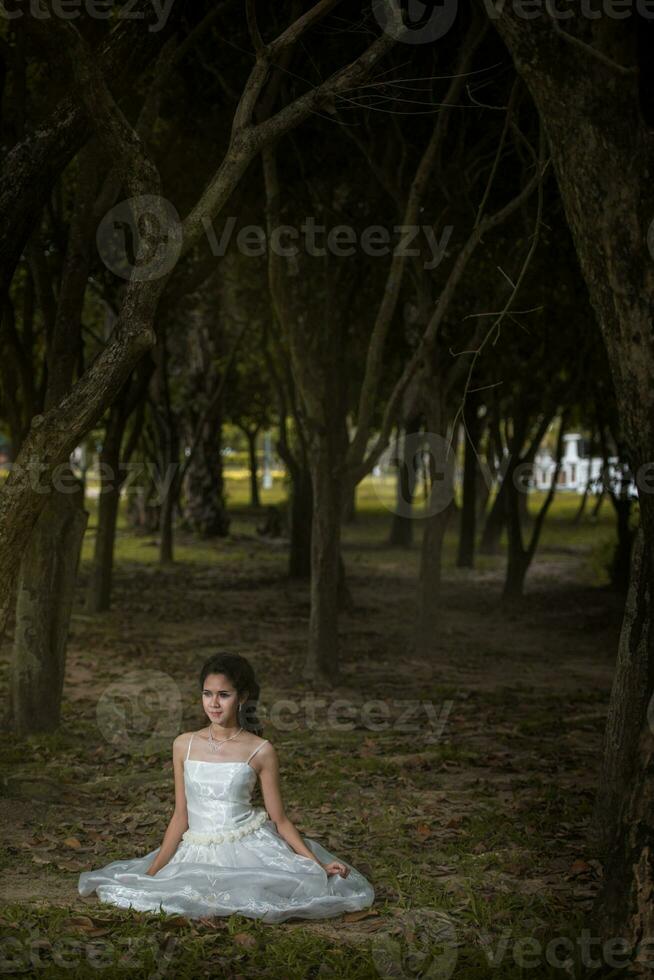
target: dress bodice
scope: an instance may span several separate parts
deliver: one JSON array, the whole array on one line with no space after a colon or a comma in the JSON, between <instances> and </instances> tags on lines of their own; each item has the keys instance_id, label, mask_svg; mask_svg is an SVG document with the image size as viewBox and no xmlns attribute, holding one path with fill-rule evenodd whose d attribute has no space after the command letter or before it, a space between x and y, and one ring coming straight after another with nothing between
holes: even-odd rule
<instances>
[{"instance_id":1,"label":"dress bodice","mask_svg":"<svg viewBox=\"0 0 654 980\"><path fill-rule=\"evenodd\" d=\"M251 795L256 782L257 773L248 762L217 762L189 759L190 745L184 764L184 779L189 827L183 837L187 842L196 843L219 842L223 840L235 840L262 825L268 818L265 809L252 807Z\"/></svg>"}]
</instances>

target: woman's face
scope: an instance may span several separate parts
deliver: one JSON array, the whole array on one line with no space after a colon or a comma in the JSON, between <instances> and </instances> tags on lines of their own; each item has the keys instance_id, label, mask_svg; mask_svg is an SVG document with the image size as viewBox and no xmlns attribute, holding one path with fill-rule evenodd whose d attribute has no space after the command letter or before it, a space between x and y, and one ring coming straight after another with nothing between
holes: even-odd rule
<instances>
[{"instance_id":1,"label":"woman's face","mask_svg":"<svg viewBox=\"0 0 654 980\"><path fill-rule=\"evenodd\" d=\"M210 721L225 727L230 727L236 724L237 713L239 705L238 695L232 684L224 674L210 674L205 678L202 695L203 707Z\"/></svg>"}]
</instances>

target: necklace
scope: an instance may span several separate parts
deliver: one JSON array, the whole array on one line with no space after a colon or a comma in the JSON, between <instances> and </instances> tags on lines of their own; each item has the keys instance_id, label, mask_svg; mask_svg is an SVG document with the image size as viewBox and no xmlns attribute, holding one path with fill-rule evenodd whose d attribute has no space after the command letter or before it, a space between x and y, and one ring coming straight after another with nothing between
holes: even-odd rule
<instances>
[{"instance_id":1,"label":"necklace","mask_svg":"<svg viewBox=\"0 0 654 980\"><path fill-rule=\"evenodd\" d=\"M212 726L209 727L208 746L211 752L215 752L219 751L223 743L237 737L243 730L242 728L232 736L225 739L217 740L213 735Z\"/></svg>"}]
</instances>

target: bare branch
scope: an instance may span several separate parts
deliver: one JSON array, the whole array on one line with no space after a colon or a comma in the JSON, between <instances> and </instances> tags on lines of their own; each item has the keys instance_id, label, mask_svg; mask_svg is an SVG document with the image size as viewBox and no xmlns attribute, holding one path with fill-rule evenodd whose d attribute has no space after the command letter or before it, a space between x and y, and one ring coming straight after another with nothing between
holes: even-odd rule
<instances>
[{"instance_id":1,"label":"bare branch","mask_svg":"<svg viewBox=\"0 0 654 980\"><path fill-rule=\"evenodd\" d=\"M357 430L348 451L347 466L352 469L360 462L365 452L382 372L384 347L391 321L396 309L406 262L406 254L403 249L393 255L387 280L367 351L365 372L361 389L357 413ZM445 108L439 116L414 176L406 201L403 222L404 227L411 227L418 221L419 209L429 179L445 137L449 113ZM486 33L487 23L478 31L470 31L462 50L455 73L451 80L445 100L446 104L456 104L464 87L466 75L474 54Z\"/></svg>"},{"instance_id":2,"label":"bare branch","mask_svg":"<svg viewBox=\"0 0 654 980\"><path fill-rule=\"evenodd\" d=\"M55 19L56 28L70 45L69 55L74 78L99 137L112 157L117 157L117 166L126 185L132 195L157 194L160 186L159 174L142 141L117 104L108 88L101 68L84 39L72 22Z\"/></svg>"},{"instance_id":3,"label":"bare branch","mask_svg":"<svg viewBox=\"0 0 654 980\"><path fill-rule=\"evenodd\" d=\"M183 221L183 254L193 247L201 238L205 222L219 212L247 167L262 147L298 125L314 111L331 100L335 94L357 84L365 78L370 70L395 44L395 39L386 33L376 40L353 62L336 72L318 87L307 92L269 118L255 125L250 122L270 67L268 61L260 60L255 64L235 113L230 145L225 158L196 205ZM316 19L318 9L323 16L330 7L325 3L319 3L313 10L313 18L305 23L305 28ZM282 36L287 35L295 25L291 25ZM293 37L300 37L301 30Z\"/></svg>"},{"instance_id":4,"label":"bare branch","mask_svg":"<svg viewBox=\"0 0 654 980\"><path fill-rule=\"evenodd\" d=\"M637 66L624 66L614 61L597 49L571 34L569 34L562 29L556 18L552 17L551 22L555 33L568 43L582 50L596 60L615 71L623 75L630 76L635 75L639 72Z\"/></svg>"},{"instance_id":5,"label":"bare branch","mask_svg":"<svg viewBox=\"0 0 654 980\"><path fill-rule=\"evenodd\" d=\"M407 364L388 401L378 437L368 456L362 462L352 461L351 478L358 482L372 467L380 456L388 441L398 403L404 390L421 363L433 348L443 319L456 289L475 250L487 232L505 221L526 201L533 191L542 181L547 165L537 168L533 176L516 196L497 212L484 218L479 224L475 225L459 254L450 272L435 309L417 349Z\"/></svg>"},{"instance_id":6,"label":"bare branch","mask_svg":"<svg viewBox=\"0 0 654 980\"><path fill-rule=\"evenodd\" d=\"M258 58L265 54L265 47L258 25L256 13L256 0L246 0L246 14L249 33L251 38L254 50Z\"/></svg>"}]
</instances>

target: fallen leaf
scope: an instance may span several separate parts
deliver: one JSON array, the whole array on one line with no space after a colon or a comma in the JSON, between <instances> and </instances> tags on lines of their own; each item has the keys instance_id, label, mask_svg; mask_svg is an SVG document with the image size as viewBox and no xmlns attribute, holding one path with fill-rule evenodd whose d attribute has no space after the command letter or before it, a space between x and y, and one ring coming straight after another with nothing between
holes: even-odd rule
<instances>
[{"instance_id":1,"label":"fallen leaf","mask_svg":"<svg viewBox=\"0 0 654 980\"><path fill-rule=\"evenodd\" d=\"M569 875L574 876L587 873L593 870L592 866L583 859L576 859L570 868Z\"/></svg>"},{"instance_id":2,"label":"fallen leaf","mask_svg":"<svg viewBox=\"0 0 654 980\"><path fill-rule=\"evenodd\" d=\"M355 922L369 917L378 916L379 912L375 910L364 910L344 914L343 919L344 922Z\"/></svg>"}]
</instances>

